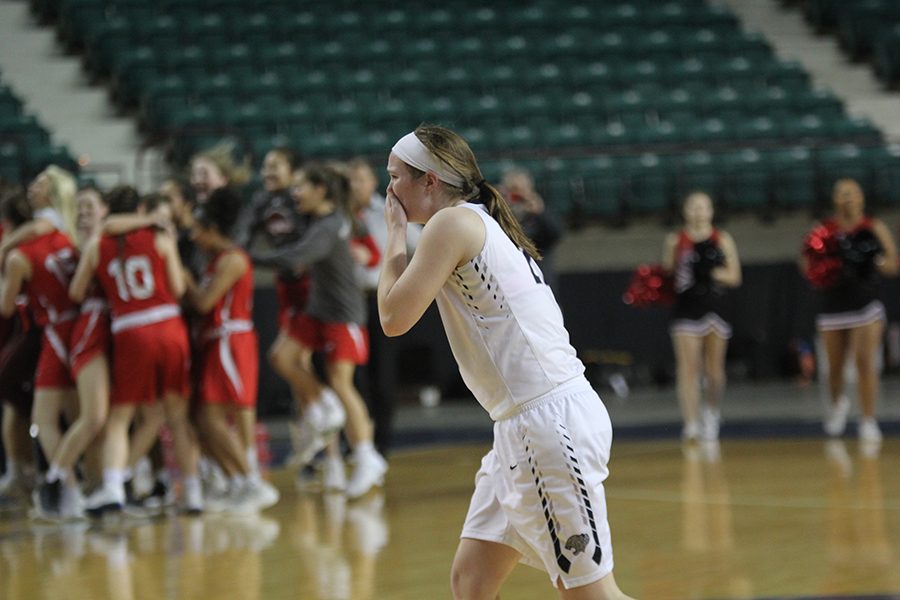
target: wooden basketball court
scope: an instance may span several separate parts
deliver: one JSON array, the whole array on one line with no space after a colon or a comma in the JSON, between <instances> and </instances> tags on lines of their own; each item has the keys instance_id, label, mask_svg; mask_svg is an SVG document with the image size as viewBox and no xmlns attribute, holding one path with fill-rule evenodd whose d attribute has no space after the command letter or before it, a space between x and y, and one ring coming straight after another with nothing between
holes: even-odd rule
<instances>
[{"instance_id":1,"label":"wooden basketball court","mask_svg":"<svg viewBox=\"0 0 900 600\"><path fill-rule=\"evenodd\" d=\"M449 598L449 569L484 444L402 452L393 456L386 489L351 503L336 495L296 492L292 474L277 470L271 475L284 494L280 504L259 517L168 517L151 520L125 519L117 523L38 524L19 513L0 513L0 600L190 599L415 600ZM841 443L813 439L725 440L719 448L684 447L676 441L615 441L607 489L618 580L625 592L643 599L900 598L900 439L888 438L878 453L862 447L853 438ZM504 599L541 600L556 597L544 573L520 565L503 591Z\"/></svg>"}]
</instances>

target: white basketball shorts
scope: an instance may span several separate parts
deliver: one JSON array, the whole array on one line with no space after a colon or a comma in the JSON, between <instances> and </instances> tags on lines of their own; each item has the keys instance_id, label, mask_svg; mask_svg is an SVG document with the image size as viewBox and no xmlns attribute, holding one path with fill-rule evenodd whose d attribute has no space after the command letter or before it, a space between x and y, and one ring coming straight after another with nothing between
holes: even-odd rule
<instances>
[{"instance_id":1,"label":"white basketball shorts","mask_svg":"<svg viewBox=\"0 0 900 600\"><path fill-rule=\"evenodd\" d=\"M494 423L494 447L483 459L475 481L475 488L461 537L496 542L510 546L522 554L521 562L546 571L555 587L560 579L567 589L593 583L613 571L613 558L603 482L608 475L612 428L605 406L585 378L580 377L531 402L519 414Z\"/></svg>"}]
</instances>

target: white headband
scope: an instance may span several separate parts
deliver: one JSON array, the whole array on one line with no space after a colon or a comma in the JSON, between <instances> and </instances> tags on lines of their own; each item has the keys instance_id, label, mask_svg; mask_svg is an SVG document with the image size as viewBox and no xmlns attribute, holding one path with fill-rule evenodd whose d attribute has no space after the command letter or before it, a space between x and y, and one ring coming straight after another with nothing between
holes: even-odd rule
<instances>
[{"instance_id":1,"label":"white headband","mask_svg":"<svg viewBox=\"0 0 900 600\"><path fill-rule=\"evenodd\" d=\"M464 183L464 178L432 154L413 132L401 137L392 148L392 152L405 163L422 171L435 173L439 179L455 187L462 187Z\"/></svg>"}]
</instances>

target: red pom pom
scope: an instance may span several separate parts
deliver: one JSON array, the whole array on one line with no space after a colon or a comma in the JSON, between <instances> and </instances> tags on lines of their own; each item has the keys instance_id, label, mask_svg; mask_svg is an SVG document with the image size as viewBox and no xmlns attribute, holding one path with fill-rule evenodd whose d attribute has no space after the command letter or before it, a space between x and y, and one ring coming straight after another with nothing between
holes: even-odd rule
<instances>
[{"instance_id":1,"label":"red pom pom","mask_svg":"<svg viewBox=\"0 0 900 600\"><path fill-rule=\"evenodd\" d=\"M622 297L624 303L630 305L642 308L672 304L675 300L674 283L673 278L659 265L640 265L635 270L627 288Z\"/></svg>"},{"instance_id":2,"label":"red pom pom","mask_svg":"<svg viewBox=\"0 0 900 600\"><path fill-rule=\"evenodd\" d=\"M806 235L803 246L803 253L807 261L806 277L812 286L818 289L827 289L837 284L840 278L843 264L836 235L836 226L830 223L826 223L817 226Z\"/></svg>"}]
</instances>

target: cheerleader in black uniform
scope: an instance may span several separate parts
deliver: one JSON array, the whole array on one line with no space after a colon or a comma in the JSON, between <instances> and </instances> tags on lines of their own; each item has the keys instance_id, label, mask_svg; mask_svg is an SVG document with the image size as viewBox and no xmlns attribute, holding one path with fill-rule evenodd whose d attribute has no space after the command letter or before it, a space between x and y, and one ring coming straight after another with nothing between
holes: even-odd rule
<instances>
[{"instance_id":1,"label":"cheerleader in black uniform","mask_svg":"<svg viewBox=\"0 0 900 600\"><path fill-rule=\"evenodd\" d=\"M829 233L841 266L833 275L831 284L822 289L820 310L817 319L817 328L827 355L829 389L831 402L827 409L823 426L829 436L840 436L844 431L851 403L844 393L844 365L848 355L853 354L858 378L858 392L862 416L857 427L861 441L879 443L882 435L875 417L879 386L878 354L885 324L885 309L879 298L881 276L895 276L898 271L896 247L889 230L881 221L866 216L863 191L857 182L851 179L840 179L834 186L833 195L834 215L818 225ZM800 264L807 275L810 271L810 261L804 255Z\"/></svg>"},{"instance_id":2,"label":"cheerleader in black uniform","mask_svg":"<svg viewBox=\"0 0 900 600\"><path fill-rule=\"evenodd\" d=\"M722 305L726 291L741 284L741 269L735 243L729 234L713 226L713 207L711 197L702 191L687 195L683 205L684 229L666 236L662 266L674 277L676 297L670 328L676 360L676 376L677 394L683 418L682 438L688 441L700 439L714 441L719 438L720 404L726 381L724 365L728 341L732 333L731 326L723 315ZM705 378L705 404L701 403L701 377Z\"/></svg>"}]
</instances>

